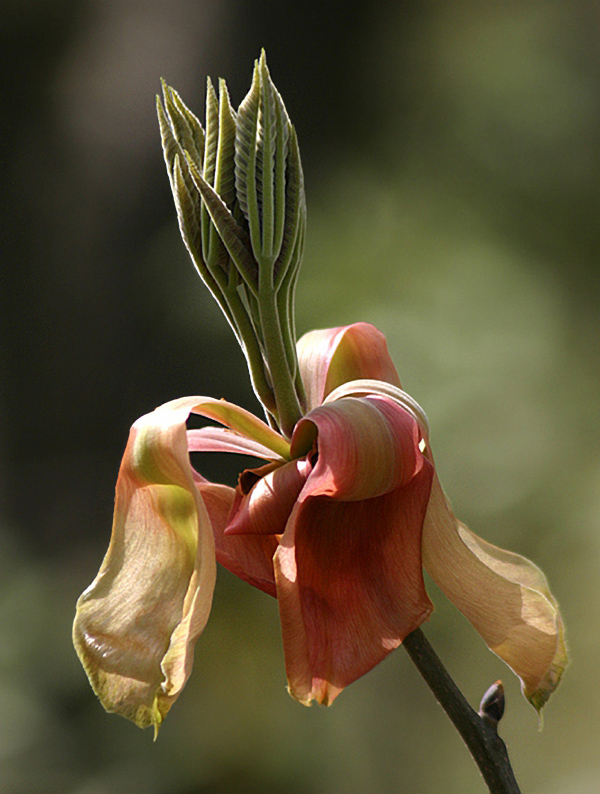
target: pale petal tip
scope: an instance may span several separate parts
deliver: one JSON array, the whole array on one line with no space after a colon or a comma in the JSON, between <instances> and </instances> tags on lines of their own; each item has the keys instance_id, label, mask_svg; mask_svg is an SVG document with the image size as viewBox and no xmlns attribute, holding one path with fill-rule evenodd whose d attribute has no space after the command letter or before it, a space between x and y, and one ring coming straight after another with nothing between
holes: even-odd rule
<instances>
[{"instance_id":1,"label":"pale petal tip","mask_svg":"<svg viewBox=\"0 0 600 794\"><path fill-rule=\"evenodd\" d=\"M529 688L525 685L522 686L523 693L526 698L536 710L539 720L539 730L542 731L543 723L541 710L545 705L550 697L557 688L564 672L569 663L569 654L567 645L564 634L564 629L561 617L558 614L558 629L559 631L557 651L553 660L546 673L536 686Z\"/></svg>"},{"instance_id":2,"label":"pale petal tip","mask_svg":"<svg viewBox=\"0 0 600 794\"><path fill-rule=\"evenodd\" d=\"M568 660L565 653L565 658L553 663L544 677L535 689L530 691L526 688L523 689L523 693L526 698L536 710L541 719L541 710L545 705L558 686L568 663Z\"/></svg>"},{"instance_id":3,"label":"pale petal tip","mask_svg":"<svg viewBox=\"0 0 600 794\"><path fill-rule=\"evenodd\" d=\"M153 725L154 730L153 741L157 741L159 730L162 724L165 715L162 714L158 706L158 698L155 698L150 716L151 721L151 725Z\"/></svg>"},{"instance_id":4,"label":"pale petal tip","mask_svg":"<svg viewBox=\"0 0 600 794\"><path fill-rule=\"evenodd\" d=\"M338 687L322 679L313 679L310 690L305 687L296 686L296 688L288 682L287 690L290 696L299 703L307 707L311 707L313 702L320 706L330 707L342 690L342 687Z\"/></svg>"},{"instance_id":5,"label":"pale petal tip","mask_svg":"<svg viewBox=\"0 0 600 794\"><path fill-rule=\"evenodd\" d=\"M313 699L310 693L307 695L302 695L295 692L289 683L286 688L289 695L295 700L302 705L308 707L312 706Z\"/></svg>"},{"instance_id":6,"label":"pale petal tip","mask_svg":"<svg viewBox=\"0 0 600 794\"><path fill-rule=\"evenodd\" d=\"M74 646L93 690L105 711L110 714L117 714L126 718L142 729L154 726L154 740L156 740L159 729L173 702L174 698L166 698L162 690L155 694L150 705L148 703L149 698L139 688L140 683L132 679L108 672L99 665L97 657L90 653L90 648L106 653L107 649L91 639L80 627L76 617L73 634Z\"/></svg>"},{"instance_id":7,"label":"pale petal tip","mask_svg":"<svg viewBox=\"0 0 600 794\"><path fill-rule=\"evenodd\" d=\"M153 741L157 740L158 734L164 720L172 704L162 693L158 693L155 697L151 705L141 705L134 714L129 714L114 708L107 709L107 711L120 714L133 721L136 726L142 729L153 728Z\"/></svg>"}]
</instances>

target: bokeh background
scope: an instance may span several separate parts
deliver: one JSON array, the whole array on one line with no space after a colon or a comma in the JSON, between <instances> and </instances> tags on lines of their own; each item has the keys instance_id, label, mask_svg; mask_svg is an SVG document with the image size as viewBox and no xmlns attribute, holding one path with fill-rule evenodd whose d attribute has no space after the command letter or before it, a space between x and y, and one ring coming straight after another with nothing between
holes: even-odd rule
<instances>
[{"instance_id":1,"label":"bokeh background","mask_svg":"<svg viewBox=\"0 0 600 794\"><path fill-rule=\"evenodd\" d=\"M459 515L486 539L531 557L547 572L567 621L573 665L548 706L543 733L516 680L432 585L437 608L426 632L472 703L500 676L507 689L507 712L501 726L522 790L531 794L596 794L600 791L599 664L600 478L599 366L600 8L594 0L411 2L222 0L7 0L0 7L2 90L0 357L0 793L5 794L252 794L363 794L474 794L486 790L465 748L401 649L342 694L331 709L304 709L287 697L275 601L220 570L213 614L197 650L194 674L156 741L124 720L105 714L93 695L70 644L75 599L96 573L109 538L116 473L131 422L160 403L187 394L210 394L256 408L242 359L227 325L194 272L179 238L154 116L154 96L163 75L202 116L205 76L226 77L236 106L249 86L253 61L266 46L271 72L299 132L309 205L308 243L298 293L298 332L366 319L385 331L406 388L428 410L440 475ZM234 470L217 457L200 462L207 477L234 482Z\"/></svg>"}]
</instances>

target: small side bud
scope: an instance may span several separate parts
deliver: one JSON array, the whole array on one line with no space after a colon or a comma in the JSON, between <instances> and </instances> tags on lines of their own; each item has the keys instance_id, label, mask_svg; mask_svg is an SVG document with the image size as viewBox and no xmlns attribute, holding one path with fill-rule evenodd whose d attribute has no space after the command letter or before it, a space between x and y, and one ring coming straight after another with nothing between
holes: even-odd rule
<instances>
[{"instance_id":1,"label":"small side bud","mask_svg":"<svg viewBox=\"0 0 600 794\"><path fill-rule=\"evenodd\" d=\"M479 711L479 715L489 727L496 731L499 722L504 714L505 706L505 698L503 684L499 679L486 691L481 701Z\"/></svg>"}]
</instances>

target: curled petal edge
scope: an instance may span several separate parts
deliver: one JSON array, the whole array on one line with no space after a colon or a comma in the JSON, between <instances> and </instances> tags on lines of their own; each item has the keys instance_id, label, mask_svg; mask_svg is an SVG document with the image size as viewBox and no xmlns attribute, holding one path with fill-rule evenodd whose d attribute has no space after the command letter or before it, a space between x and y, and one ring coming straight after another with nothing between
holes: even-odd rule
<instances>
[{"instance_id":1,"label":"curled petal edge","mask_svg":"<svg viewBox=\"0 0 600 794\"><path fill-rule=\"evenodd\" d=\"M364 396L377 395L390 398L403 408L418 424L425 438L428 439L430 434L430 427L428 418L424 410L414 398L400 388L390 383L365 378L347 382L335 388L324 400L324 404L350 396L359 397Z\"/></svg>"},{"instance_id":2,"label":"curled petal edge","mask_svg":"<svg viewBox=\"0 0 600 794\"><path fill-rule=\"evenodd\" d=\"M291 448L293 457L307 455L315 444L318 451L318 459L311 477L312 495L328 496L346 501L358 501L383 495L409 481L422 465L423 457L421 446L422 432L415 419L397 399L391 398L383 391L373 393L367 390L364 396L346 396L330 401L312 411L299 421L293 434Z\"/></svg>"}]
</instances>

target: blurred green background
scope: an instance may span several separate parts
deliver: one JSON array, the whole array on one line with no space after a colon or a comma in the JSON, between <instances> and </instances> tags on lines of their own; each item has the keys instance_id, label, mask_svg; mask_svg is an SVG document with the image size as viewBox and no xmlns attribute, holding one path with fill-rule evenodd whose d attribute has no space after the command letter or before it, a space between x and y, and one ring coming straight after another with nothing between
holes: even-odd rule
<instances>
[{"instance_id":1,"label":"blurred green background","mask_svg":"<svg viewBox=\"0 0 600 794\"><path fill-rule=\"evenodd\" d=\"M385 332L405 387L428 410L441 479L463 521L488 540L531 557L546 571L567 622L573 664L546 710L544 732L538 733L536 715L520 696L518 682L432 585L437 609L426 631L472 704L497 677L507 686L507 712L501 726L520 783L527 794L596 794L600 789L598 665L600 610L599 366L600 10L597 2L342 2L258 0L11 0L0 7L2 78L2 265L0 273L0 794L230 794L260 792L295 794L471 794L486 790L466 750L401 649L342 694L331 709L304 709L287 696L275 601L220 570L213 615L196 651L195 672L157 739L102 711L79 665L69 640L75 600L97 571L109 538L115 478L130 424L140 415L176 396L205 393L255 407L244 365L228 327L194 272L179 238L154 115L154 97L162 75L202 117L205 75L226 77L236 106L249 86L253 61L266 46L271 72L300 135L310 213L307 248L298 294L298 332L365 319ZM199 462L207 477L234 482L234 468L215 456Z\"/></svg>"}]
</instances>

